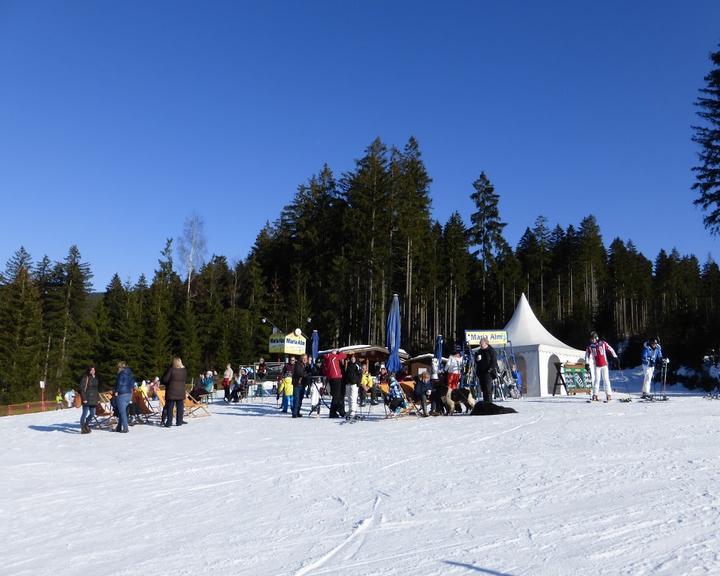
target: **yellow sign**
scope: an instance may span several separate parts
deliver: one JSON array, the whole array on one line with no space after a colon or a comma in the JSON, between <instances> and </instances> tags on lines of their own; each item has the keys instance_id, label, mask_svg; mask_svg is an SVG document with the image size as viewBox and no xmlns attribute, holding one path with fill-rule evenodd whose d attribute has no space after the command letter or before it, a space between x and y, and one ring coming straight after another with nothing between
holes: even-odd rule
<instances>
[{"instance_id":1,"label":"yellow sign","mask_svg":"<svg viewBox=\"0 0 720 576\"><path fill-rule=\"evenodd\" d=\"M482 337L487 338L489 343L491 346L502 345L506 345L508 341L506 331L498 330L465 330L465 340L471 346L478 346Z\"/></svg>"},{"instance_id":2,"label":"yellow sign","mask_svg":"<svg viewBox=\"0 0 720 576\"><path fill-rule=\"evenodd\" d=\"M283 336L279 334L271 335L269 341L269 353L274 354L280 354L301 355L306 353L306 338L301 335L295 335L294 332Z\"/></svg>"}]
</instances>

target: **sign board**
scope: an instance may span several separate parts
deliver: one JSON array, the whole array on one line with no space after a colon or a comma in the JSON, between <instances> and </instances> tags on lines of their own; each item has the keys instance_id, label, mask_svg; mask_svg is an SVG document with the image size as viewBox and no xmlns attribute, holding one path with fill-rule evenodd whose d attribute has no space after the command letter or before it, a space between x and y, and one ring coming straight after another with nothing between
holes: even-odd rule
<instances>
[{"instance_id":1,"label":"sign board","mask_svg":"<svg viewBox=\"0 0 720 576\"><path fill-rule=\"evenodd\" d=\"M45 381L40 381L39 384L41 389L44 389L45 387Z\"/></svg>"},{"instance_id":2,"label":"sign board","mask_svg":"<svg viewBox=\"0 0 720 576\"><path fill-rule=\"evenodd\" d=\"M286 335L276 334L271 335L269 339L269 353L274 354L278 354L301 355L306 353L306 339L304 336L291 333Z\"/></svg>"},{"instance_id":3,"label":"sign board","mask_svg":"<svg viewBox=\"0 0 720 576\"><path fill-rule=\"evenodd\" d=\"M491 346L506 345L508 341L507 336L507 332L503 330L465 330L465 340L471 346L479 346L481 338L486 337Z\"/></svg>"}]
</instances>

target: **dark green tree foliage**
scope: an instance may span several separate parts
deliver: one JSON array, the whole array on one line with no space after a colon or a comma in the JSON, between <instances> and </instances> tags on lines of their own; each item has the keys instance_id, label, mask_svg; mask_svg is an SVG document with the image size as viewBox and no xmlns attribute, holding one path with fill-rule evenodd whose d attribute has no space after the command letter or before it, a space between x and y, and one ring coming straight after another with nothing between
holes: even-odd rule
<instances>
[{"instance_id":1,"label":"dark green tree foliage","mask_svg":"<svg viewBox=\"0 0 720 576\"><path fill-rule=\"evenodd\" d=\"M167 239L151 284L149 289L146 327L147 331L148 377L161 374L169 363L171 358L179 347L178 337L172 332L172 320L175 315L173 301L182 288L182 282L173 268L173 252L172 239Z\"/></svg>"},{"instance_id":2,"label":"dark green tree foliage","mask_svg":"<svg viewBox=\"0 0 720 576\"><path fill-rule=\"evenodd\" d=\"M346 311L343 323L344 332L363 341L384 342L385 313L387 304L392 295L391 261L393 240L393 204L387 147L377 138L366 150L365 156L356 162L355 170L343 176L342 187L347 208L343 222L343 229L346 240L345 255L349 261L345 274Z\"/></svg>"},{"instance_id":3,"label":"dark green tree foliage","mask_svg":"<svg viewBox=\"0 0 720 576\"><path fill-rule=\"evenodd\" d=\"M487 272L493 267L496 255L503 242L502 232L507 223L501 221L499 211L499 196L485 174L481 172L480 176L473 183L474 192L470 196L476 210L471 216L471 223L469 234L471 246L476 246L480 265L480 321L486 324L491 318L488 308Z\"/></svg>"},{"instance_id":4,"label":"dark green tree foliage","mask_svg":"<svg viewBox=\"0 0 720 576\"><path fill-rule=\"evenodd\" d=\"M696 178L693 189L698 191L699 195L694 202L705 210L704 223L714 236L720 234L720 51L716 51L710 55L713 68L704 78L706 85L700 91L701 95L695 103L699 109L697 113L702 120L702 125L693 126L694 133L693 140L701 146L699 154L700 165L693 168Z\"/></svg>"},{"instance_id":5,"label":"dark green tree foliage","mask_svg":"<svg viewBox=\"0 0 720 576\"><path fill-rule=\"evenodd\" d=\"M34 399L39 395L39 382L42 376L41 363L43 354L41 304L39 294L31 275L32 260L28 252L22 247L8 260L0 286L0 403L11 403Z\"/></svg>"},{"instance_id":6,"label":"dark green tree foliage","mask_svg":"<svg viewBox=\"0 0 720 576\"><path fill-rule=\"evenodd\" d=\"M272 324L284 330L320 331L321 348L357 343L384 344L386 311L393 293L401 295L404 348L412 354L430 351L435 334L443 334L450 345L461 341L466 328L501 328L509 319L522 292L526 293L535 311L549 329L568 344L582 347L593 327L627 350L626 365L638 362L639 346L648 335L659 335L674 365L697 365L703 354L720 345L720 268L710 257L701 267L696 257L661 251L653 265L631 242L615 238L606 251L597 220L591 215L579 222L550 228L542 215L527 229L514 250L503 237L497 195L484 173L475 181L472 201L476 211L468 228L457 211L443 224L431 220L430 181L417 141L411 138L402 149L387 148L378 138L338 184L328 166L301 184L277 220L264 225L246 259L231 263L219 254L194 270L188 283L175 272L172 240L166 241L150 283L141 275L135 283L114 277L102 295L89 295L90 270L75 246L60 263L44 257L36 265L22 248L10 260L0 281L0 402L34 399L39 395L38 379L45 379L51 392L75 384L83 370L94 361L104 388L113 385L118 359L127 361L139 379L162 374L174 354L183 358L192 379L207 369L222 371L226 362L247 363L265 355Z\"/></svg>"},{"instance_id":7,"label":"dark green tree foliage","mask_svg":"<svg viewBox=\"0 0 720 576\"><path fill-rule=\"evenodd\" d=\"M470 291L470 283L472 271L472 258L469 253L468 238L468 231L458 212L453 212L442 230L442 235L440 239L440 254L437 279L438 288L434 297L435 309L434 313L438 320L435 333L444 335L448 343L459 342L463 341L462 327L466 326L461 315L461 310Z\"/></svg>"}]
</instances>

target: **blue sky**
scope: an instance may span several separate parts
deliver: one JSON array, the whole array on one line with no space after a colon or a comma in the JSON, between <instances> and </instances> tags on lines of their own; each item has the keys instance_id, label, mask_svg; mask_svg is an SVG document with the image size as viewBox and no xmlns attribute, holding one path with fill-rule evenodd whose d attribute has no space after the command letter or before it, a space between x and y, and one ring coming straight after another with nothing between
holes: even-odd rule
<instances>
[{"instance_id":1,"label":"blue sky","mask_svg":"<svg viewBox=\"0 0 720 576\"><path fill-rule=\"evenodd\" d=\"M631 240L653 261L661 247L718 259L718 242L705 231L690 188L698 148L691 142L695 100L710 65L708 55L720 42L720 1L673 1L443 2L383 1L193 2L0 0L0 205L7 208L0 237L0 260L4 263L21 244L36 258L61 259L75 242L95 273L95 287L101 290L115 273L134 282L140 273L151 276L166 238L179 236L185 218L195 211L205 220L208 252L244 259L264 221L275 220L298 186L327 162L338 176L351 168L375 136L401 147L412 134L417 138L432 178L433 215L443 223L455 209L469 222L471 183L484 169L501 197L501 217L508 222L506 237L513 245L540 214L564 227L593 212L598 220L607 246L615 236Z\"/></svg>"}]
</instances>

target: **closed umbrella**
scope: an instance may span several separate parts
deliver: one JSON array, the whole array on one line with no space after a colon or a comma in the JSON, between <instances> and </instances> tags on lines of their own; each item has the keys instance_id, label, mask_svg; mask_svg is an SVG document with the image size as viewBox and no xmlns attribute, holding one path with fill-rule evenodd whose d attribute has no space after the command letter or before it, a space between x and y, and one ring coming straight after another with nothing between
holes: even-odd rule
<instances>
[{"instance_id":1,"label":"closed umbrella","mask_svg":"<svg viewBox=\"0 0 720 576\"><path fill-rule=\"evenodd\" d=\"M312 364L314 365L316 361L318 356L319 344L319 336L317 330L313 330L311 340L311 350Z\"/></svg>"},{"instance_id":2,"label":"closed umbrella","mask_svg":"<svg viewBox=\"0 0 720 576\"><path fill-rule=\"evenodd\" d=\"M386 336L389 355L387 366L388 371L392 373L396 373L400 371L401 367L401 362L399 357L399 353L401 336L400 311L398 295L394 294L387 320Z\"/></svg>"},{"instance_id":3,"label":"closed umbrella","mask_svg":"<svg viewBox=\"0 0 720 576\"><path fill-rule=\"evenodd\" d=\"M444 340L442 335L438 335L435 340L434 355L438 362L438 367L441 368L442 366L443 354L442 356L443 348L443 344Z\"/></svg>"}]
</instances>

